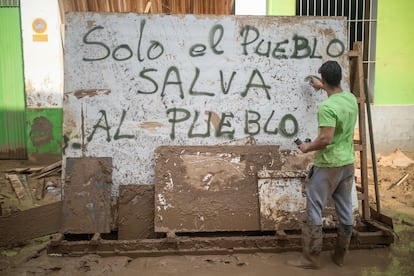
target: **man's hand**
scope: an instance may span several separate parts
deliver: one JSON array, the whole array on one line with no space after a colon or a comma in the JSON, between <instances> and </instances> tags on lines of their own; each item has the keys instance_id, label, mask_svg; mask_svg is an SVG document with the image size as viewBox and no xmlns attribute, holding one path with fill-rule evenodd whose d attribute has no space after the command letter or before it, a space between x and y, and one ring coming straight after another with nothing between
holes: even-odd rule
<instances>
[{"instance_id":1,"label":"man's hand","mask_svg":"<svg viewBox=\"0 0 414 276\"><path fill-rule=\"evenodd\" d=\"M323 89L324 87L323 82L318 78L314 76L312 76L309 82L312 87L318 90L319 89Z\"/></svg>"},{"instance_id":2,"label":"man's hand","mask_svg":"<svg viewBox=\"0 0 414 276\"><path fill-rule=\"evenodd\" d=\"M335 131L335 127L320 127L320 132L319 134L314 141L308 143L304 142L299 145L298 144L298 148L304 153L307 153L313 151L323 149L332 143Z\"/></svg>"},{"instance_id":3,"label":"man's hand","mask_svg":"<svg viewBox=\"0 0 414 276\"><path fill-rule=\"evenodd\" d=\"M310 152L309 151L309 144L311 143L304 142L299 145L298 146L299 149L304 153Z\"/></svg>"}]
</instances>

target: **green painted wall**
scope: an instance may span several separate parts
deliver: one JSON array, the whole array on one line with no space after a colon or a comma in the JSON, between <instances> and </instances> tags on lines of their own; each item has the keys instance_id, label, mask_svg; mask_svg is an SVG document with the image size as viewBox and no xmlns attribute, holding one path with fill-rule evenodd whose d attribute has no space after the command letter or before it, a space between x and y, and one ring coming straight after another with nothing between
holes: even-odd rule
<instances>
[{"instance_id":1,"label":"green painted wall","mask_svg":"<svg viewBox=\"0 0 414 276\"><path fill-rule=\"evenodd\" d=\"M25 123L25 104L24 81L23 66L22 45L20 21L20 12L18 7L0 7L0 159L25 159L27 156L26 148Z\"/></svg>"},{"instance_id":2,"label":"green painted wall","mask_svg":"<svg viewBox=\"0 0 414 276\"><path fill-rule=\"evenodd\" d=\"M414 63L414 55L412 54L414 45L414 33L412 29L414 25L414 19L412 12L414 9L414 1L410 0L396 0L392 1L378 1L377 51L375 78L374 104L414 104L414 80L412 67Z\"/></svg>"},{"instance_id":3,"label":"green painted wall","mask_svg":"<svg viewBox=\"0 0 414 276\"><path fill-rule=\"evenodd\" d=\"M51 157L55 156L58 161L61 157L62 141L62 119L63 113L61 108L43 108L39 109L27 109L26 113L27 123L28 151L29 159L35 159L44 155Z\"/></svg>"},{"instance_id":4,"label":"green painted wall","mask_svg":"<svg viewBox=\"0 0 414 276\"><path fill-rule=\"evenodd\" d=\"M268 15L279 16L294 16L295 14L295 1L289 0L268 0L268 6L267 4L268 9L267 13Z\"/></svg>"}]
</instances>

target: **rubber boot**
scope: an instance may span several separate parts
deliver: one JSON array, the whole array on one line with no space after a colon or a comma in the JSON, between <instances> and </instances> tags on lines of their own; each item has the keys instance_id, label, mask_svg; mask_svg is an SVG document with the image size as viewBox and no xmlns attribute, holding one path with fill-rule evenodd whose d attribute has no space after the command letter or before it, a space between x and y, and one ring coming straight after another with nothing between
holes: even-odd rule
<instances>
[{"instance_id":1,"label":"rubber boot","mask_svg":"<svg viewBox=\"0 0 414 276\"><path fill-rule=\"evenodd\" d=\"M320 269L320 258L319 256L322 250L322 226L304 225L302 232L302 240L303 252L301 258L294 260L289 261L288 265L306 269Z\"/></svg>"},{"instance_id":2,"label":"rubber boot","mask_svg":"<svg viewBox=\"0 0 414 276\"><path fill-rule=\"evenodd\" d=\"M344 263L344 259L348 249L352 234L352 225L339 225L338 230L335 249L331 256L332 257L332 261L339 266L342 267Z\"/></svg>"}]
</instances>

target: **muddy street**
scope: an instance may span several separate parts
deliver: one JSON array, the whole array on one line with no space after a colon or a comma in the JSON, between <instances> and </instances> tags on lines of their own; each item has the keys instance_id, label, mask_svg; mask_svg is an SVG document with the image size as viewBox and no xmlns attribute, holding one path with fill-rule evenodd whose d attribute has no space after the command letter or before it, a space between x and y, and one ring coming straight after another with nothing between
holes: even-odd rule
<instances>
[{"instance_id":1,"label":"muddy street","mask_svg":"<svg viewBox=\"0 0 414 276\"><path fill-rule=\"evenodd\" d=\"M132 258L123 256L103 257L92 254L76 257L48 255L45 249L52 236L37 238L14 247L2 248L0 254L0 275L7 275L182 275L312 275L316 272L289 267L285 262L299 257L301 252L236 254L214 255L182 255ZM345 266L341 268L332 263L330 259L330 252L325 250L322 254L322 268L317 275L414 275L414 268L411 263L414 258L414 174L414 166L411 162L414 157L414 153L396 151L388 156L378 157L378 167L379 189L381 199L382 213L393 218L395 237L395 241L391 246L382 248L351 250L347 257ZM18 204L18 201L12 200L13 192L3 172L14 168L34 165L19 161L0 162L1 178L1 199L3 212L13 212L30 207ZM47 180L50 188L45 188L45 194L37 204L44 204L56 201L59 195L58 176L51 175ZM370 185L370 202L374 210L376 206L374 187Z\"/></svg>"}]
</instances>

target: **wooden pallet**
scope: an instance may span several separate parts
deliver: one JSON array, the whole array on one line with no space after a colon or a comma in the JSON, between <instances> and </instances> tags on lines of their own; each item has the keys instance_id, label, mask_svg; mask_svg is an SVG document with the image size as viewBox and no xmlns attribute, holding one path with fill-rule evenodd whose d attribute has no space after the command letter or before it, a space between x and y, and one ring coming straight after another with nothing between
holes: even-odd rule
<instances>
[{"instance_id":1,"label":"wooden pallet","mask_svg":"<svg viewBox=\"0 0 414 276\"><path fill-rule=\"evenodd\" d=\"M200 235L200 233L188 233L182 236L169 237L154 239L122 240L111 240L102 238L98 239L94 238L73 241L73 237L70 237L70 241L65 239L65 236L59 235L58 238L51 241L47 249L48 254L63 256L81 256L89 254L96 254L102 256L126 256L134 258L139 257L152 257L170 255L216 255L231 254L254 253L276 253L301 250L301 233L299 229L295 231L284 231L280 233L271 232L261 233L212 233ZM395 241L392 231L385 227L375 222L367 222L355 228L350 245L350 249L358 249L379 248L388 246ZM335 230L331 230L323 235L323 250L329 250L335 247L336 235Z\"/></svg>"}]
</instances>

